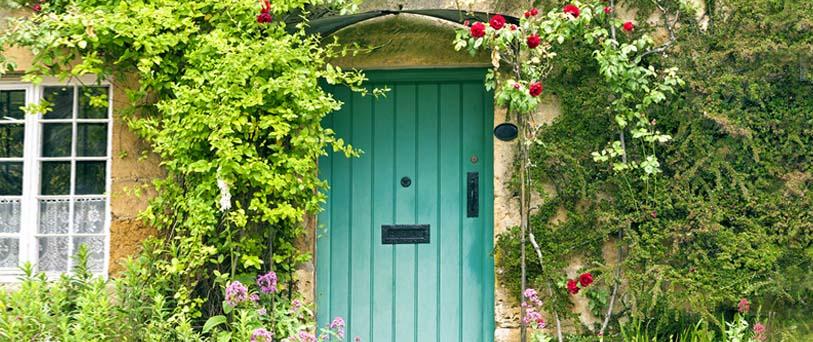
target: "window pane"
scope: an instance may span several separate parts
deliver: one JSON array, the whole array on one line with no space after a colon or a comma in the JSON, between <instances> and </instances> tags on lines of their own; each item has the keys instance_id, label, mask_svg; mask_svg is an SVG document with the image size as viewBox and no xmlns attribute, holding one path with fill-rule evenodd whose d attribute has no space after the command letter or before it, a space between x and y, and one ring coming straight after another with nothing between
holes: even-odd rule
<instances>
[{"instance_id":1,"label":"window pane","mask_svg":"<svg viewBox=\"0 0 813 342\"><path fill-rule=\"evenodd\" d=\"M70 162L42 162L41 171L41 195L67 195L70 191Z\"/></svg>"},{"instance_id":2,"label":"window pane","mask_svg":"<svg viewBox=\"0 0 813 342\"><path fill-rule=\"evenodd\" d=\"M39 249L38 258L38 267L39 271L47 271L66 272L68 263L68 237L40 237L38 240Z\"/></svg>"},{"instance_id":3,"label":"window pane","mask_svg":"<svg viewBox=\"0 0 813 342\"><path fill-rule=\"evenodd\" d=\"M5 268L15 268L19 266L19 239L15 238L0 238L0 267Z\"/></svg>"},{"instance_id":4,"label":"window pane","mask_svg":"<svg viewBox=\"0 0 813 342\"><path fill-rule=\"evenodd\" d=\"M78 195L101 194L105 194L106 186L105 178L106 162L102 161L80 161L76 163L76 189L75 193Z\"/></svg>"},{"instance_id":5,"label":"window pane","mask_svg":"<svg viewBox=\"0 0 813 342\"><path fill-rule=\"evenodd\" d=\"M79 106L79 110L78 117L80 118L103 119L108 117L108 87L80 87Z\"/></svg>"},{"instance_id":6,"label":"window pane","mask_svg":"<svg viewBox=\"0 0 813 342\"><path fill-rule=\"evenodd\" d=\"M24 112L21 107L25 106L25 90L4 90L0 92L0 120L16 119L20 120L24 119Z\"/></svg>"},{"instance_id":7,"label":"window pane","mask_svg":"<svg viewBox=\"0 0 813 342\"><path fill-rule=\"evenodd\" d=\"M23 162L0 162L0 196L22 196L22 180Z\"/></svg>"},{"instance_id":8,"label":"window pane","mask_svg":"<svg viewBox=\"0 0 813 342\"><path fill-rule=\"evenodd\" d=\"M43 124L42 153L42 157L62 157L71 156L71 152L72 124L68 123L56 123L54 124Z\"/></svg>"},{"instance_id":9,"label":"window pane","mask_svg":"<svg viewBox=\"0 0 813 342\"><path fill-rule=\"evenodd\" d=\"M75 201L74 216L74 226L75 232L84 234L89 233L102 233L104 228L105 220L105 199L79 199Z\"/></svg>"},{"instance_id":10,"label":"window pane","mask_svg":"<svg viewBox=\"0 0 813 342\"><path fill-rule=\"evenodd\" d=\"M44 234L61 234L68 233L69 227L69 211L70 199L62 199L50 200L40 200L39 223L39 233Z\"/></svg>"},{"instance_id":11,"label":"window pane","mask_svg":"<svg viewBox=\"0 0 813 342\"><path fill-rule=\"evenodd\" d=\"M44 99L51 104L51 111L44 115L43 119L69 119L73 117L72 113L73 111L73 87L44 87Z\"/></svg>"},{"instance_id":12,"label":"window pane","mask_svg":"<svg viewBox=\"0 0 813 342\"><path fill-rule=\"evenodd\" d=\"M0 200L0 233L16 233L20 231L21 213L21 205L20 200Z\"/></svg>"},{"instance_id":13,"label":"window pane","mask_svg":"<svg viewBox=\"0 0 813 342\"><path fill-rule=\"evenodd\" d=\"M107 148L107 123L101 124L78 124L77 129L77 156L106 156Z\"/></svg>"},{"instance_id":14,"label":"window pane","mask_svg":"<svg viewBox=\"0 0 813 342\"><path fill-rule=\"evenodd\" d=\"M74 254L78 253L80 246L84 244L87 248L88 254L88 268L93 272L102 272L103 270L105 244L105 240L103 236L93 236L91 237L75 237L73 240L73 252Z\"/></svg>"},{"instance_id":15,"label":"window pane","mask_svg":"<svg viewBox=\"0 0 813 342\"><path fill-rule=\"evenodd\" d=\"M23 158L24 129L24 124L0 124L0 158Z\"/></svg>"}]
</instances>

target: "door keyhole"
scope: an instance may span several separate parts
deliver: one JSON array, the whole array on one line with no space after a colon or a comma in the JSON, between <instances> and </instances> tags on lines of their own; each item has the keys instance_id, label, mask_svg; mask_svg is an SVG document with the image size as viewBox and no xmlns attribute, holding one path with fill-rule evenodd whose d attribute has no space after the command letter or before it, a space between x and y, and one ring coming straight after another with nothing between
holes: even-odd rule
<instances>
[{"instance_id":1,"label":"door keyhole","mask_svg":"<svg viewBox=\"0 0 813 342\"><path fill-rule=\"evenodd\" d=\"M400 183L402 187L407 188L411 185L412 182L410 178L406 176L405 175L402 179L401 177Z\"/></svg>"}]
</instances>

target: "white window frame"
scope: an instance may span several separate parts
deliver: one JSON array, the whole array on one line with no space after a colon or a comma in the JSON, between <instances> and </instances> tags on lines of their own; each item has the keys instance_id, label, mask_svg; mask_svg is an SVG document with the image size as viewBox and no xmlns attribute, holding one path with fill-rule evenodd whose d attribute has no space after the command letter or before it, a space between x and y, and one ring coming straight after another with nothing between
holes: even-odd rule
<instances>
[{"instance_id":1,"label":"white window frame","mask_svg":"<svg viewBox=\"0 0 813 342\"><path fill-rule=\"evenodd\" d=\"M74 87L72 117L68 119L59 119L43 120L42 114L26 115L25 119L20 121L25 123L25 129L23 161L23 187L22 196L8 196L21 199L21 225L19 234L0 234L1 236L19 235L19 267L28 262L34 264L37 271L39 249L37 242L38 236L68 236L68 272L73 268L73 237L104 235L104 246L102 272L98 275L107 278L109 269L111 212L110 197L112 186L111 176L112 158L113 104L114 91L111 83L103 81L97 82L96 76L83 76L66 82L51 78L44 79L42 83L35 85L18 81L0 81L0 90L26 90L26 104L40 104L46 87ZM39 200L51 198L70 199L69 214L69 227L73 227L75 200L86 198L105 198L104 226L101 233L87 234L74 234L70 228L67 234L39 234ZM70 195L40 195L40 165L41 161L71 161ZM107 136L106 157L75 157L77 138L77 123L107 123ZM100 195L75 195L75 172L77 158L84 161L105 161L105 193ZM69 123L73 125L71 141L71 157L42 157L42 123ZM81 119L77 117L80 95L77 87L105 86L108 90L108 112L106 119ZM0 268L0 282L9 283L18 282L22 273L19 268ZM62 272L45 272L50 279L56 279ZM20 158L0 158L0 161L19 161Z\"/></svg>"}]
</instances>

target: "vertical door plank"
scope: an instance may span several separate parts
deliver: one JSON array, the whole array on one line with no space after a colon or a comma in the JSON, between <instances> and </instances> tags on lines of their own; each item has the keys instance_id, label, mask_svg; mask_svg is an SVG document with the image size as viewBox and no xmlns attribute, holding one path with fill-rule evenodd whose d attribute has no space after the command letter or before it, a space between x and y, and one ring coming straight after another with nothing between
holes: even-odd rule
<instances>
[{"instance_id":1,"label":"vertical door plank","mask_svg":"<svg viewBox=\"0 0 813 342\"><path fill-rule=\"evenodd\" d=\"M482 215L485 210L482 205L485 200L482 195L484 186L482 161L484 151L482 132L484 131L483 124L483 117L482 84L472 82L462 83L462 106L465 117L462 126L464 134L463 139L463 149L464 153L461 157L464 161L464 172L479 172L479 217L463 217L462 233L463 257L463 279L461 293L466 300L462 301L463 341L482 341L483 337L481 333L482 315L485 300L482 296L484 255L487 253L483 238L483 232L486 228L483 223ZM478 158L477 164L470 161L473 155ZM466 205L466 195L460 201Z\"/></svg>"},{"instance_id":2,"label":"vertical door plank","mask_svg":"<svg viewBox=\"0 0 813 342\"><path fill-rule=\"evenodd\" d=\"M461 201L463 194L461 186L463 182L462 178L461 143L461 124L463 113L460 104L461 94L460 84L440 84L441 113L440 128L442 133L440 139L440 159L444 163L440 170L440 187L439 191L441 216L439 225L440 265L440 341L461 341L461 273L460 225L463 213L463 207Z\"/></svg>"},{"instance_id":3,"label":"vertical door plank","mask_svg":"<svg viewBox=\"0 0 813 342\"><path fill-rule=\"evenodd\" d=\"M351 142L353 147L362 150L360 157L352 159L352 173L351 214L352 220L350 240L348 246L351 264L349 281L350 297L350 311L346 321L346 328L348 339L358 336L365 341L370 341L371 299L372 262L371 251L373 247L371 243L373 227L372 222L372 161L374 157L372 137L372 104L371 97L353 93L352 137Z\"/></svg>"},{"instance_id":4,"label":"vertical door plank","mask_svg":"<svg viewBox=\"0 0 813 342\"><path fill-rule=\"evenodd\" d=\"M399 84L394 87L396 108L395 113L396 130L395 135L396 155L396 176L388 182L396 187L396 224L415 224L416 202L415 190L416 156L416 101L416 86L412 84ZM395 291L394 296L396 309L395 314L395 341L415 341L415 328L416 268L415 255L417 246L409 244L393 245L395 252ZM407 187L402 187L400 183L401 178L406 176L413 180L413 184Z\"/></svg>"},{"instance_id":5,"label":"vertical door plank","mask_svg":"<svg viewBox=\"0 0 813 342\"><path fill-rule=\"evenodd\" d=\"M352 207L351 191L352 187L352 173L351 160L340 153L333 153L333 170L331 224L328 228L331 257L330 261L331 265L330 284L332 293L330 297L330 315L325 319L329 320L336 316L348 317L350 290L349 286L350 260L349 248L350 244L350 230L353 218L350 214ZM336 92L338 97L345 102L342 110L334 114L334 129L337 135L346 139L352 136L353 101L350 91L347 87L339 87Z\"/></svg>"},{"instance_id":6,"label":"vertical door plank","mask_svg":"<svg viewBox=\"0 0 813 342\"><path fill-rule=\"evenodd\" d=\"M417 172L414 185L417 192L417 224L430 224L430 244L417 244L417 278L416 335L418 341L427 342L437 341L438 335L438 300L438 281L439 271L438 260L440 250L438 241L439 215L438 209L439 189L439 127L439 88L437 84L420 84L417 90L418 106L417 133Z\"/></svg>"},{"instance_id":7,"label":"vertical door plank","mask_svg":"<svg viewBox=\"0 0 813 342\"><path fill-rule=\"evenodd\" d=\"M381 245L381 224L393 224L395 218L394 214L395 190L393 178L395 177L395 146L393 137L396 129L394 118L395 104L392 93L387 96L374 100L372 117L373 123L373 175L371 181L373 185L373 262L372 266L373 286L371 299L372 313L372 337L369 341L392 341L395 335L393 331L394 305L394 251L391 245Z\"/></svg>"},{"instance_id":8,"label":"vertical door plank","mask_svg":"<svg viewBox=\"0 0 813 342\"><path fill-rule=\"evenodd\" d=\"M333 183L332 174L332 166L333 154L332 150L328 150L326 156L322 156L319 160L319 177L328 182L328 188L322 190L326 197L326 201L323 205L323 211L318 215L316 256L317 269L316 276L317 291L316 296L317 318L320 325L325 323L330 312L330 297L331 293L330 278L330 261L331 257L330 240L330 232L326 229L331 226L332 200L331 191L331 187ZM323 126L332 128L334 119L336 113L332 113L323 119ZM337 96L336 87L331 86L327 90Z\"/></svg>"}]
</instances>

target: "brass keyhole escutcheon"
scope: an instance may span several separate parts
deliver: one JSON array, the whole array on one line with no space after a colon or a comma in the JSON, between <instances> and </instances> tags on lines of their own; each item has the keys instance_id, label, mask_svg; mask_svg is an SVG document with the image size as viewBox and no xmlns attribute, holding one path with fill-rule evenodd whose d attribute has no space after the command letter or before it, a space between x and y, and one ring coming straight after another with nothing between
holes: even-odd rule
<instances>
[{"instance_id":1,"label":"brass keyhole escutcheon","mask_svg":"<svg viewBox=\"0 0 813 342\"><path fill-rule=\"evenodd\" d=\"M472 164L476 164L479 160L477 156L476 155L472 155L470 158L470 160Z\"/></svg>"}]
</instances>

